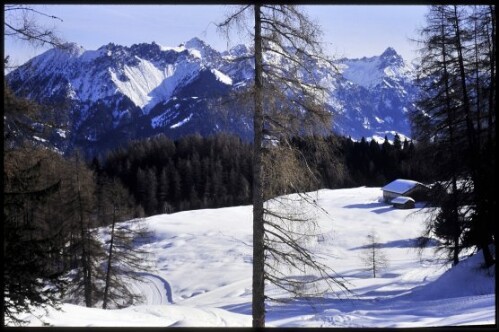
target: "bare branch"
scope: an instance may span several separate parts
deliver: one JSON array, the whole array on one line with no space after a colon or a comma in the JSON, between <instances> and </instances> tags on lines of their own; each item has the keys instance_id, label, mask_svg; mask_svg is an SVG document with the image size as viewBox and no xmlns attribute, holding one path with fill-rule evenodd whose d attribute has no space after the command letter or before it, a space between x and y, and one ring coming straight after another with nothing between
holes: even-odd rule
<instances>
[{"instance_id":1,"label":"bare branch","mask_svg":"<svg viewBox=\"0 0 499 332\"><path fill-rule=\"evenodd\" d=\"M247 5L245 6L244 6L238 10L233 14L232 14L223 21L222 23L217 24L216 23L217 27L222 28L228 27L234 23L235 22L239 20L241 16L251 5Z\"/></svg>"},{"instance_id":2,"label":"bare branch","mask_svg":"<svg viewBox=\"0 0 499 332\"><path fill-rule=\"evenodd\" d=\"M4 25L5 29L4 33L6 36L15 37L33 44L34 45L43 45L48 44L57 47L64 47L64 43L56 34L53 29L46 28L38 24L35 18L28 14L32 14L46 17L63 22L63 20L56 16L47 14L28 6L20 5L6 5L4 8L5 15L4 20Z\"/></svg>"}]
</instances>

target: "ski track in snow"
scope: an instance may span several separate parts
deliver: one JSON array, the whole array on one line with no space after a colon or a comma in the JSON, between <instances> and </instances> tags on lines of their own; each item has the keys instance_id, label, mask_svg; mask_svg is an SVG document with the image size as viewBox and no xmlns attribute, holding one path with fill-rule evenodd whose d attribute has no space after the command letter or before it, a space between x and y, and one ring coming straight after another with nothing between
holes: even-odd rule
<instances>
[{"instance_id":1,"label":"ski track in snow","mask_svg":"<svg viewBox=\"0 0 499 332\"><path fill-rule=\"evenodd\" d=\"M141 276L144 281L140 283L135 284L141 294L146 294L147 303L145 304L151 305L172 304L174 303L173 299L172 290L170 285L167 280L156 274L145 272L138 272L137 275Z\"/></svg>"}]
</instances>

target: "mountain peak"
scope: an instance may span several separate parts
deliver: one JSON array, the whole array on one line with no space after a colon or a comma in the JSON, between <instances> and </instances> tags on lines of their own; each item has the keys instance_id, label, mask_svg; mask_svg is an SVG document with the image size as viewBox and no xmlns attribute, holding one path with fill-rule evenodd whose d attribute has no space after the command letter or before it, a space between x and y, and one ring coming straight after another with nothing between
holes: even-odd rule
<instances>
[{"instance_id":1,"label":"mountain peak","mask_svg":"<svg viewBox=\"0 0 499 332\"><path fill-rule=\"evenodd\" d=\"M367 58L355 59L346 59L342 61L346 66L343 72L343 76L347 79L359 85L367 88L371 88L383 82L385 78L396 79L406 77L409 71L408 67L404 62L403 58L396 52L394 48L389 47L379 56L375 56Z\"/></svg>"},{"instance_id":2,"label":"mountain peak","mask_svg":"<svg viewBox=\"0 0 499 332\"><path fill-rule=\"evenodd\" d=\"M403 58L396 52L394 48L390 47L388 47L379 57L381 61L380 68L382 67L395 66L403 66L404 64Z\"/></svg>"},{"instance_id":3,"label":"mountain peak","mask_svg":"<svg viewBox=\"0 0 499 332\"><path fill-rule=\"evenodd\" d=\"M389 47L381 54L381 58L382 57L399 56L395 49L391 47Z\"/></svg>"},{"instance_id":4,"label":"mountain peak","mask_svg":"<svg viewBox=\"0 0 499 332\"><path fill-rule=\"evenodd\" d=\"M79 56L85 52L85 50L82 46L72 42L67 42L69 43L65 43L59 47L57 48L59 49L70 54L70 55L78 57Z\"/></svg>"},{"instance_id":5,"label":"mountain peak","mask_svg":"<svg viewBox=\"0 0 499 332\"><path fill-rule=\"evenodd\" d=\"M198 49L211 48L211 47L198 37L193 37L195 38L192 38L186 42L185 43L185 47L188 48Z\"/></svg>"},{"instance_id":6,"label":"mountain peak","mask_svg":"<svg viewBox=\"0 0 499 332\"><path fill-rule=\"evenodd\" d=\"M154 41L151 43L144 43L134 44L131 46L129 48L133 55L134 54L143 57L149 58L153 58L155 54L157 57L158 55L161 51L161 46L154 42Z\"/></svg>"},{"instance_id":7,"label":"mountain peak","mask_svg":"<svg viewBox=\"0 0 499 332\"><path fill-rule=\"evenodd\" d=\"M248 47L244 44L238 44L230 49L228 52L230 55L235 56L241 56L247 54L249 51Z\"/></svg>"},{"instance_id":8,"label":"mountain peak","mask_svg":"<svg viewBox=\"0 0 499 332\"><path fill-rule=\"evenodd\" d=\"M195 37L186 42L184 45L185 48L188 49L190 53L196 57L203 59L203 61L212 61L221 55L209 45L199 38Z\"/></svg>"}]
</instances>

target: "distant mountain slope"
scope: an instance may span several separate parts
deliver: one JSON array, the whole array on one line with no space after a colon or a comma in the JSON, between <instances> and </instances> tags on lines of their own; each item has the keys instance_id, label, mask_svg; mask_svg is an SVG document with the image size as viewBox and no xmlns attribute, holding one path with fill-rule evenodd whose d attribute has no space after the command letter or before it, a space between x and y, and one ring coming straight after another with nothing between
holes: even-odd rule
<instances>
[{"instance_id":1,"label":"distant mountain slope","mask_svg":"<svg viewBox=\"0 0 499 332\"><path fill-rule=\"evenodd\" d=\"M243 105L222 105L221 97L252 82L254 65L246 45L239 45L225 52L218 52L198 38L194 38L177 47L165 47L155 43L134 45L127 47L111 43L96 50L86 50L75 44L69 44L66 50L52 49L34 58L7 75L7 81L15 93L52 106L69 120L65 138L52 134L48 141L56 145L53 137L65 142L64 146L69 150L75 147L82 147L91 153L97 153L109 148L115 147L130 139L142 138L161 133L173 138L193 133L208 135L223 131L233 132L246 140L252 136L252 120ZM340 59L335 66L328 65L317 66L314 75L329 88L328 108L334 116L332 127L337 133L355 138L381 136L395 131L410 137L409 123L406 114L411 107L416 92L413 82L413 69L390 47L382 54L374 57L358 59Z\"/></svg>"}]
</instances>

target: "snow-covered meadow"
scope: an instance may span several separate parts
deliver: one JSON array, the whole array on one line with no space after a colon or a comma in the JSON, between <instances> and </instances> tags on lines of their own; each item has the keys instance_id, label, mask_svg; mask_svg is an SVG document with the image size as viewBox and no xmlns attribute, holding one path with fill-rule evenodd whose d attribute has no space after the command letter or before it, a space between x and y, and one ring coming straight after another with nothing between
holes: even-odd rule
<instances>
[{"instance_id":1,"label":"snow-covered meadow","mask_svg":"<svg viewBox=\"0 0 499 332\"><path fill-rule=\"evenodd\" d=\"M282 303L267 303L267 326L284 327L417 327L495 324L495 269L478 270L483 258L479 254L466 258L455 268L441 264L441 259L432 246L419 253L414 243L425 227L425 209L397 210L381 202L381 188L363 188L322 190L312 194L324 211L317 214L322 233L312 247L336 273L346 281L352 294L345 294L337 290L317 298L295 299ZM168 215L159 215L147 218L144 222L155 235L150 242L142 245L151 252L153 271L144 273L144 282L130 284L133 289L146 295L146 302L123 309L108 310L63 304L60 311L36 309L30 314L21 315L33 326L251 326L252 206L236 207L182 212ZM367 237L372 231L376 232L388 261L388 267L374 279L361 260ZM269 286L267 290L271 295L279 295L278 290Z\"/></svg>"}]
</instances>

